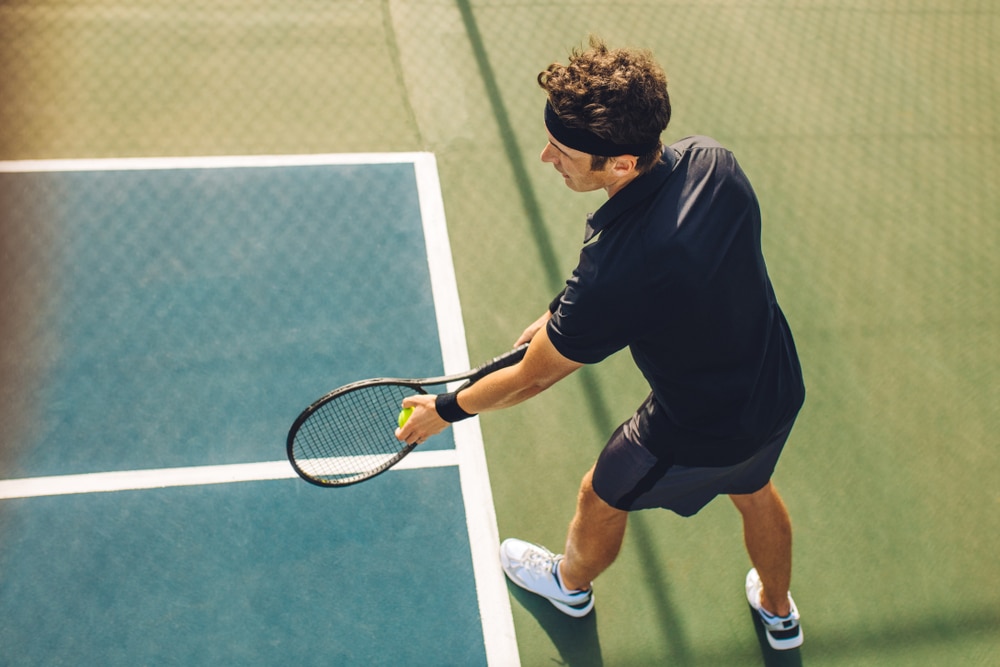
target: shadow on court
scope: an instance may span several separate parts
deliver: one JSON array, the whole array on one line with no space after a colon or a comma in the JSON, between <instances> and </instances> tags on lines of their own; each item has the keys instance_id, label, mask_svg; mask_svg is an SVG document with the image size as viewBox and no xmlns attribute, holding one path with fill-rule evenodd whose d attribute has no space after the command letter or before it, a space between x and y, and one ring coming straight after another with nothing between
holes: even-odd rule
<instances>
[{"instance_id":1,"label":"shadow on court","mask_svg":"<svg viewBox=\"0 0 1000 667\"><path fill-rule=\"evenodd\" d=\"M531 614L549 637L559 652L563 664L572 667L603 667L604 663L598 631L597 610L580 619L570 617L557 610L546 600L522 589L508 581L508 589L518 604ZM755 612L748 607L751 622L755 628L764 667L802 667L803 663L800 648L778 652L768 645L763 626ZM684 660L677 663L684 664Z\"/></svg>"},{"instance_id":2,"label":"shadow on court","mask_svg":"<svg viewBox=\"0 0 1000 667\"><path fill-rule=\"evenodd\" d=\"M750 614L751 622L753 623L763 658L763 663L765 667L801 667L803 664L801 656L801 649L797 648L783 651L777 651L771 648L767 641L764 628L758 614L748 605L747 608Z\"/></svg>"},{"instance_id":3,"label":"shadow on court","mask_svg":"<svg viewBox=\"0 0 1000 667\"><path fill-rule=\"evenodd\" d=\"M547 634L559 652L563 664L572 667L603 667L603 660L597 626L597 609L582 618L575 618L565 615L554 607L546 600L522 589L508 581L507 586L517 603L530 613Z\"/></svg>"}]
</instances>

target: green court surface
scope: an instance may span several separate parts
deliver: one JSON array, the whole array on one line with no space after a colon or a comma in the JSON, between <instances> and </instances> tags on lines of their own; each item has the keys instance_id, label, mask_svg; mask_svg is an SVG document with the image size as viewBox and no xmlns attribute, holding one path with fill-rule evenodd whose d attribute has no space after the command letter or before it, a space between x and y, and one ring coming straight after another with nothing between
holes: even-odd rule
<instances>
[{"instance_id":1,"label":"green court surface","mask_svg":"<svg viewBox=\"0 0 1000 667\"><path fill-rule=\"evenodd\" d=\"M803 616L806 644L783 662L761 650L742 595L746 564L736 512L721 499L690 521L651 511L633 517L620 561L596 582L596 615L578 623L515 591L510 600L523 665L994 665L1000 663L1000 346L1000 167L996 110L1000 104L1000 7L990 0L627 2L393 1L0 3L0 160L32 159L428 151L437 159L470 357L482 360L507 347L542 310L576 262L586 212L601 206L601 196L571 194L537 157L545 143L536 73L597 32L612 44L650 47L668 72L676 115L664 139L709 134L733 149L757 189L764 215L764 250L776 291L796 337L806 376L808 400L775 475L797 529L793 591ZM536 540L560 550L580 479L610 432L647 393L628 358L623 355L585 370L525 406L481 418L500 535ZM33 299L46 285L7 236L2 245L4 363L25 346ZM4 374L3 442L30 427L29 404L19 383ZM291 197L273 203L283 218L293 220L304 201ZM40 226L38 248L53 241ZM0 210L6 234L10 207Z\"/></svg>"}]
</instances>

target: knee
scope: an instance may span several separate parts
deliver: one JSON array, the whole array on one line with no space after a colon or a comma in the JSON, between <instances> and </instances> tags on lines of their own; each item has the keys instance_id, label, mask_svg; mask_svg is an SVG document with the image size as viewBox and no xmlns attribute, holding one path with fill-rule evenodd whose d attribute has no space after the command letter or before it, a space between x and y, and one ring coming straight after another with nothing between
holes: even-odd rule
<instances>
[{"instance_id":1,"label":"knee","mask_svg":"<svg viewBox=\"0 0 1000 667\"><path fill-rule=\"evenodd\" d=\"M783 506L781 499L774 485L769 481L766 485L757 491L747 494L731 494L730 498L738 510L743 514L753 513L777 505Z\"/></svg>"}]
</instances>

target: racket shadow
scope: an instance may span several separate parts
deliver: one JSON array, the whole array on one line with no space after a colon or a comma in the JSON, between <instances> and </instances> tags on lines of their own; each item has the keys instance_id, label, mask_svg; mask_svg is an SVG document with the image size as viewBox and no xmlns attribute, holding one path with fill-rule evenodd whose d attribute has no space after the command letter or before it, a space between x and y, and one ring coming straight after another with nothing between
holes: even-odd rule
<instances>
[{"instance_id":1,"label":"racket shadow","mask_svg":"<svg viewBox=\"0 0 1000 667\"><path fill-rule=\"evenodd\" d=\"M572 667L604 667L597 625L597 609L582 618L573 618L559 611L543 598L524 590L508 581L508 589L515 600L536 619L558 650L563 664Z\"/></svg>"},{"instance_id":2,"label":"racket shadow","mask_svg":"<svg viewBox=\"0 0 1000 667\"><path fill-rule=\"evenodd\" d=\"M802 667L801 648L778 651L772 648L768 643L763 625L759 616L754 609L747 604L755 630L760 647L765 667Z\"/></svg>"}]
</instances>

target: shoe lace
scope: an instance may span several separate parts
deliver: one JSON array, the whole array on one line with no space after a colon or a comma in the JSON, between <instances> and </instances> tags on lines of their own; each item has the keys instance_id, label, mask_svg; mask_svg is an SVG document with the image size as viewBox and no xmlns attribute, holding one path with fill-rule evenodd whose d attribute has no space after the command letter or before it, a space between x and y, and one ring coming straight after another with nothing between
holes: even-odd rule
<instances>
[{"instance_id":1,"label":"shoe lace","mask_svg":"<svg viewBox=\"0 0 1000 667\"><path fill-rule=\"evenodd\" d=\"M556 558L550 553L539 551L529 553L523 563L524 568L537 575L546 575L552 573Z\"/></svg>"}]
</instances>

